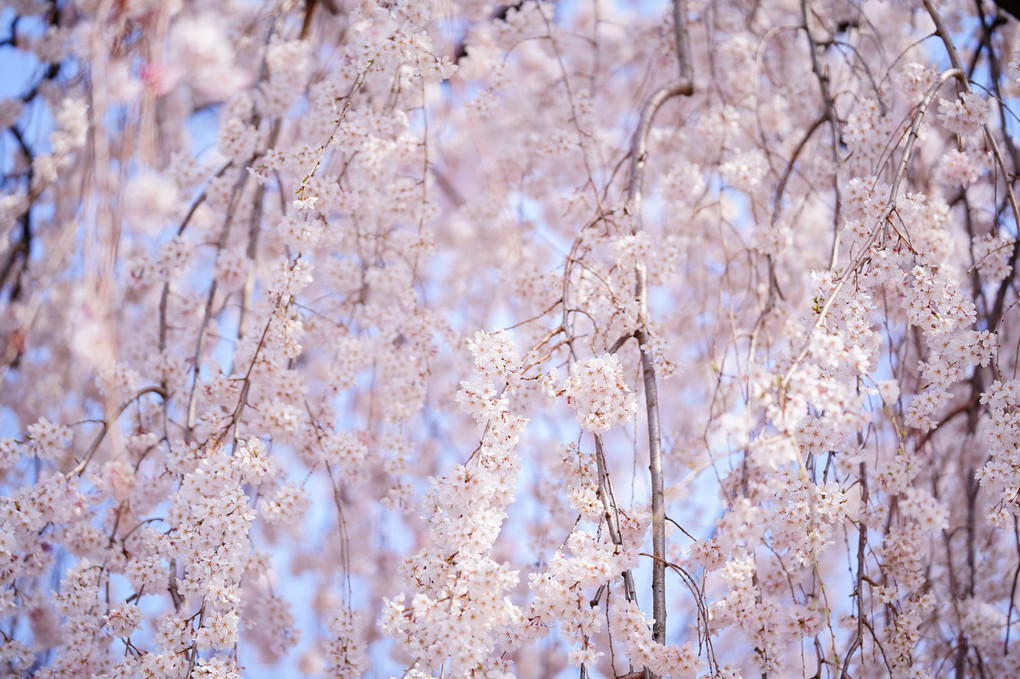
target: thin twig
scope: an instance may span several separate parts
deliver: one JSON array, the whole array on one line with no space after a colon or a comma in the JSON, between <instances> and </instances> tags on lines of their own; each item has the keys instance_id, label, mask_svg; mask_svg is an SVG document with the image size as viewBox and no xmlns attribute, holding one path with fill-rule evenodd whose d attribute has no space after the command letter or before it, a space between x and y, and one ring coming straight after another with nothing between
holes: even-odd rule
<instances>
[{"instance_id":1,"label":"thin twig","mask_svg":"<svg viewBox=\"0 0 1020 679\"><path fill-rule=\"evenodd\" d=\"M148 393L154 393L159 395L164 401L168 398L167 393L162 387L156 386L151 386L143 388L139 391L131 398L123 403L117 410L111 419L103 421L101 430L87 450L85 456L69 471L64 476L68 479L83 474L109 429L111 420L116 421L129 405Z\"/></svg>"},{"instance_id":2,"label":"thin twig","mask_svg":"<svg viewBox=\"0 0 1020 679\"><path fill-rule=\"evenodd\" d=\"M606 462L601 434L595 434L595 440L598 482L598 493L603 505L604 516L610 536L614 544L620 549L624 547L619 525L619 512L612 489ZM628 601L637 601L636 590L632 573L629 568L623 574L625 589L625 594Z\"/></svg>"}]
</instances>

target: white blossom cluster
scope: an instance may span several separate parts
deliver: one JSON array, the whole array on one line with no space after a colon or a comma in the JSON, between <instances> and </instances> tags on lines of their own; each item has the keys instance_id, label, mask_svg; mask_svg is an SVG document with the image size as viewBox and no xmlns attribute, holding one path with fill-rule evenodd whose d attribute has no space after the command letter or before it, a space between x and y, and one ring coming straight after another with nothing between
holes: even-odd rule
<instances>
[{"instance_id":1,"label":"white blossom cluster","mask_svg":"<svg viewBox=\"0 0 1020 679\"><path fill-rule=\"evenodd\" d=\"M636 552L632 550L624 550L588 531L575 530L568 536L564 550L558 550L549 561L546 571L529 575L529 588L534 594L533 600L524 611L519 626L512 631L513 645L545 637L558 622L561 631L575 646L575 663L591 665L596 659L591 652L584 652L588 638L603 631L604 620L598 609L590 605L592 594L598 586L637 566ZM626 544L639 545L644 526L629 534Z\"/></svg>"},{"instance_id":2,"label":"white blossom cluster","mask_svg":"<svg viewBox=\"0 0 1020 679\"><path fill-rule=\"evenodd\" d=\"M1020 403L1020 382L1010 380L1005 382L995 381L982 396L982 402L988 404L991 416L983 428L982 435L992 451L990 458L979 471L977 476L989 497L989 518L998 525L1007 526L1012 517L1020 514L1020 414L1016 408Z\"/></svg>"},{"instance_id":3,"label":"white blossom cluster","mask_svg":"<svg viewBox=\"0 0 1020 679\"><path fill-rule=\"evenodd\" d=\"M408 603L403 593L386 602L381 625L416 661L418 668L446 667L454 676L466 675L469 669L483 665L494 653L497 632L517 624L522 612L506 595L518 582L518 573L490 556L506 516L506 507L512 500L521 462L515 450L526 420L508 412L508 397L497 397L494 379L503 380L519 368L520 360L516 346L507 333L479 333L470 344L478 374L474 381L464 381L457 399L483 426L481 444L471 463L456 466L450 475L433 480L424 505L432 510L427 520L431 545L408 558L403 565L404 578L418 590Z\"/></svg>"},{"instance_id":4,"label":"white blossom cluster","mask_svg":"<svg viewBox=\"0 0 1020 679\"><path fill-rule=\"evenodd\" d=\"M939 116L946 128L953 132L962 136L970 136L978 133L988 117L990 109L988 101L976 93L969 92L961 94L954 102L944 98L939 101Z\"/></svg>"},{"instance_id":5,"label":"white blossom cluster","mask_svg":"<svg viewBox=\"0 0 1020 679\"><path fill-rule=\"evenodd\" d=\"M620 359L614 355L606 355L601 357L593 358L572 365L565 389L568 402L576 411L577 422L584 428L595 433L601 433L632 420L636 411L636 400L625 380Z\"/></svg>"},{"instance_id":6,"label":"white blossom cluster","mask_svg":"<svg viewBox=\"0 0 1020 679\"><path fill-rule=\"evenodd\" d=\"M686 642L680 645L655 643L651 637L651 621L633 601L621 601L617 603L618 609L610 622L613 635L620 639L629 659L634 663L647 667L659 676L667 676L679 679L690 679L702 674L705 668L692 644Z\"/></svg>"}]
</instances>

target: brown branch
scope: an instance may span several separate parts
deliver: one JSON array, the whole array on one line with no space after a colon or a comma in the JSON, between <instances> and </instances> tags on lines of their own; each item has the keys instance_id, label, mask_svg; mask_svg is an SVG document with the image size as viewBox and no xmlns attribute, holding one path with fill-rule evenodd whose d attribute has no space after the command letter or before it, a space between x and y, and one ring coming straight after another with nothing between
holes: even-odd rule
<instances>
[{"instance_id":1,"label":"brown branch","mask_svg":"<svg viewBox=\"0 0 1020 679\"><path fill-rule=\"evenodd\" d=\"M857 650L863 647L864 635L864 613L863 586L865 579L865 550L867 543L867 527L862 519L858 524L857 569L854 596L858 612L856 633L844 656L841 672L840 679L846 679L850 661ZM863 460L859 465L860 494L862 515L866 512L869 499L869 491L867 480L866 464Z\"/></svg>"},{"instance_id":2,"label":"brown branch","mask_svg":"<svg viewBox=\"0 0 1020 679\"><path fill-rule=\"evenodd\" d=\"M619 511L612 488L606 463L602 439L601 435L595 434L595 440L598 482L598 493L603 506L603 515L607 525L611 540L619 548L623 549L623 542L619 527ZM632 572L628 569L623 574L627 601L637 601L637 596Z\"/></svg>"},{"instance_id":3,"label":"brown branch","mask_svg":"<svg viewBox=\"0 0 1020 679\"><path fill-rule=\"evenodd\" d=\"M65 474L65 478L70 479L75 476L79 476L83 474L109 429L110 423L110 419L102 422L101 430L87 450L85 456L69 471ZM164 401L168 398L167 393L162 387L156 386L150 386L142 389L130 399L124 402L117 410L111 419L115 422L122 415L129 405L148 393L154 393L159 395Z\"/></svg>"},{"instance_id":4,"label":"brown branch","mask_svg":"<svg viewBox=\"0 0 1020 679\"><path fill-rule=\"evenodd\" d=\"M833 231L829 266L830 270L835 266L839 247L841 201L839 175L840 157L839 150L841 137L840 120L836 111L827 70L820 64L818 45L813 34L807 0L801 0L802 27L808 40L812 69L818 83L825 106L823 120L830 122L832 152L836 170L833 176L833 189L835 197L835 208L833 216ZM779 201L787 179L785 175L780 185L775 209L778 215ZM811 133L805 137L805 142Z\"/></svg>"}]
</instances>

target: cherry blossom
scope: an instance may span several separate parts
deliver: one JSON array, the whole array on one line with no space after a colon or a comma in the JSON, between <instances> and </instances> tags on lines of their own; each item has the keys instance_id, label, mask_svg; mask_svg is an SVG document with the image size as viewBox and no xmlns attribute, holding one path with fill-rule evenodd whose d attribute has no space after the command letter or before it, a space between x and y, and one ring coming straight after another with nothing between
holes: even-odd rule
<instances>
[{"instance_id":1,"label":"cherry blossom","mask_svg":"<svg viewBox=\"0 0 1020 679\"><path fill-rule=\"evenodd\" d=\"M614 677L1020 677L1016 580L1020 507L1020 418L1016 113L1020 87L1020 21L996 2L707 2L343 0L223 3L12 0L0 14L0 60L11 82L0 98L0 613L0 674L27 677Z\"/></svg>"}]
</instances>

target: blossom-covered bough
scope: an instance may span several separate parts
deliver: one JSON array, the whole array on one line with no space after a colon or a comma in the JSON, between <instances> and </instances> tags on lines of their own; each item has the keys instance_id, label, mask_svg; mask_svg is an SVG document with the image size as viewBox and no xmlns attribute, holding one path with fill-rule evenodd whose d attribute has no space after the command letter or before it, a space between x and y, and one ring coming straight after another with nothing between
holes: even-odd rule
<instances>
[{"instance_id":1,"label":"blossom-covered bough","mask_svg":"<svg viewBox=\"0 0 1020 679\"><path fill-rule=\"evenodd\" d=\"M1016 105L1020 90L1020 22L991 3L915 0L693 0L655 3L320 0L250 2L13 0L0 8L0 158L0 674L29 677L760 677L1008 677L1020 675L1020 419Z\"/></svg>"}]
</instances>

